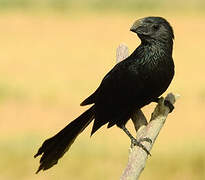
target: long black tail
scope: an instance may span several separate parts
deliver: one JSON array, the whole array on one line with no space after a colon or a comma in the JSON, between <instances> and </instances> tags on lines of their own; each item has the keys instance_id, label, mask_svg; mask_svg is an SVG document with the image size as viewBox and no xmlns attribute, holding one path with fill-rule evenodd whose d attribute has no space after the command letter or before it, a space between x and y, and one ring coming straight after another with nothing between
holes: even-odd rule
<instances>
[{"instance_id":1,"label":"long black tail","mask_svg":"<svg viewBox=\"0 0 205 180\"><path fill-rule=\"evenodd\" d=\"M65 152L69 150L70 147L78 135L91 123L94 118L94 109L95 109L94 105L86 111L77 118L67 125L67 126L54 136L44 141L42 145L39 149L37 153L34 157L36 158L38 156L42 154L42 156L40 160L40 165L36 173L37 173L41 170L45 170L50 168L54 165L57 164L58 160L63 156Z\"/></svg>"}]
</instances>

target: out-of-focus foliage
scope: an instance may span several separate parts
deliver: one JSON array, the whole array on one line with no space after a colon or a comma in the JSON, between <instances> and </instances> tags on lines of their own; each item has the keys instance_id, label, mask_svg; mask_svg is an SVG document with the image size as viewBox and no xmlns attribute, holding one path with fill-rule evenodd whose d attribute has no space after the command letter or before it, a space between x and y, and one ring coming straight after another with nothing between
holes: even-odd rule
<instances>
[{"instance_id":1,"label":"out-of-focus foliage","mask_svg":"<svg viewBox=\"0 0 205 180\"><path fill-rule=\"evenodd\" d=\"M72 8L76 8L82 10L92 10L96 11L107 10L128 11L132 11L157 10L167 10L173 8L176 12L176 10L180 11L185 10L204 10L205 8L205 1L203 0L180 0L182 1L174 0L171 1L167 0L155 0L157 1L149 0L111 0L113 1L107 0L0 0L0 8L5 10L6 9L26 9L33 10L38 9L36 10L43 9L58 10L60 11L65 10L65 11L69 10L73 11L74 9Z\"/></svg>"}]
</instances>

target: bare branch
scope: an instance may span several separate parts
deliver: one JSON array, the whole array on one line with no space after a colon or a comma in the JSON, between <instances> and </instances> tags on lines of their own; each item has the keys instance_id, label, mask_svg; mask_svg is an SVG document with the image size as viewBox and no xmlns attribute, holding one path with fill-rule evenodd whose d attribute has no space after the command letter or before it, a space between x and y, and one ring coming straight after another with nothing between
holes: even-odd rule
<instances>
[{"instance_id":1,"label":"bare branch","mask_svg":"<svg viewBox=\"0 0 205 180\"><path fill-rule=\"evenodd\" d=\"M137 140L142 140L148 138L152 140L152 143L145 141L141 142L146 148L149 152L150 151L160 131L163 126L170 111L168 107L164 105L164 101L166 99L167 100L173 104L174 104L176 100L176 99L180 96L169 93L166 97L165 99L162 96L151 117L151 119L148 124L147 121L142 111L140 110L136 110L136 111L132 117L132 120L134 124L136 132L137 132L137 137L136 135ZM141 173L145 167L146 161L148 157L147 153L141 148L137 146L135 146L130 148L130 151L127 165L120 179L123 180L134 180L138 179ZM124 59L128 56L128 48L126 45L122 44L117 48L117 62L118 62Z\"/></svg>"},{"instance_id":2,"label":"bare branch","mask_svg":"<svg viewBox=\"0 0 205 180\"><path fill-rule=\"evenodd\" d=\"M123 60L129 56L129 51L128 47L124 44L120 44L117 49L116 52L116 62L118 63Z\"/></svg>"}]
</instances>

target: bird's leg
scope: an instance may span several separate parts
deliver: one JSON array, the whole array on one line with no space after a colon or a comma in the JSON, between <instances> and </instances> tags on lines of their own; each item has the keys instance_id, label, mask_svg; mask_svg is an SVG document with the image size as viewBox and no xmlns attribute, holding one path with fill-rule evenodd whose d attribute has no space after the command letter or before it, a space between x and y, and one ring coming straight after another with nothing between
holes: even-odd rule
<instances>
[{"instance_id":1,"label":"bird's leg","mask_svg":"<svg viewBox=\"0 0 205 180\"><path fill-rule=\"evenodd\" d=\"M148 138L143 138L138 141L136 138L134 138L127 128L123 125L122 124L121 128L128 136L130 138L131 142L131 148L134 144L134 146L138 146L142 148L148 155L152 155L150 153L142 143L141 145L141 142L146 141L152 143L152 140Z\"/></svg>"},{"instance_id":2,"label":"bird's leg","mask_svg":"<svg viewBox=\"0 0 205 180\"><path fill-rule=\"evenodd\" d=\"M169 113L171 113L173 111L174 107L174 106L170 101L165 99L164 101L164 105L168 107L170 111ZM154 102L158 103L160 98L154 98L152 102Z\"/></svg>"}]
</instances>

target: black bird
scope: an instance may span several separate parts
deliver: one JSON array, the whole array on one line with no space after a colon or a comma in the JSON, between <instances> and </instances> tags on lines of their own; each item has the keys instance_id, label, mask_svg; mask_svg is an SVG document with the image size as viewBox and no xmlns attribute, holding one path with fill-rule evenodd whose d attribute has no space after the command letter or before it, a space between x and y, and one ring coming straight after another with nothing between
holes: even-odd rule
<instances>
[{"instance_id":1,"label":"black bird","mask_svg":"<svg viewBox=\"0 0 205 180\"><path fill-rule=\"evenodd\" d=\"M174 34L171 26L163 17L145 17L134 22L134 23L130 30L138 35L141 41L141 43L129 57L114 66L112 70L104 77L100 85L95 92L82 102L81 106L92 104L92 106L77 118L67 125L67 126L54 136L46 140L40 148L34 157L41 155L40 166L37 173L41 170L45 170L50 168L58 162L58 161L70 147L78 135L94 120L94 122L91 135L95 133L100 127L106 124L108 128L116 125L120 128L130 137L132 142L136 145L141 145L128 131L125 126L135 110L139 109L152 102L158 102L160 95L165 92L172 80L174 75L174 64L172 56ZM165 104L169 105L171 111L173 110L173 106L168 102Z\"/></svg>"}]
</instances>

